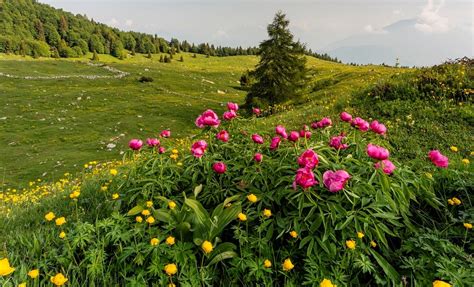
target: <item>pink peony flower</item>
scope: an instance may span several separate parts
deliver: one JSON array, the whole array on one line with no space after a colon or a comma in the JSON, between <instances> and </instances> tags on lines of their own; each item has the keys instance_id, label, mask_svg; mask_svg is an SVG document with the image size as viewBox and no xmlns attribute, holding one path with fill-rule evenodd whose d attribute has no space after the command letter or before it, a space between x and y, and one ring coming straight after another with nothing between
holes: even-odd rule
<instances>
[{"instance_id":1,"label":"pink peony flower","mask_svg":"<svg viewBox=\"0 0 474 287\"><path fill-rule=\"evenodd\" d=\"M369 123L366 121L358 117L356 117L356 118L352 120L351 125L352 125L358 128L359 130L364 131L368 131L369 129Z\"/></svg>"},{"instance_id":2,"label":"pink peony flower","mask_svg":"<svg viewBox=\"0 0 474 287\"><path fill-rule=\"evenodd\" d=\"M239 107L237 103L228 102L227 105L228 110L238 111Z\"/></svg>"},{"instance_id":3,"label":"pink peony flower","mask_svg":"<svg viewBox=\"0 0 474 287\"><path fill-rule=\"evenodd\" d=\"M279 147L281 140L281 138L277 136L275 136L274 138L273 136L270 146L270 150L275 150Z\"/></svg>"},{"instance_id":4,"label":"pink peony flower","mask_svg":"<svg viewBox=\"0 0 474 287\"><path fill-rule=\"evenodd\" d=\"M304 190L319 183L315 178L314 174L311 169L305 168L301 168L299 169L298 169L293 183L293 187L296 191L297 186L301 186Z\"/></svg>"},{"instance_id":5,"label":"pink peony flower","mask_svg":"<svg viewBox=\"0 0 474 287\"><path fill-rule=\"evenodd\" d=\"M387 129L384 125L375 120L370 123L370 129L376 133L382 135L386 133Z\"/></svg>"},{"instance_id":6,"label":"pink peony flower","mask_svg":"<svg viewBox=\"0 0 474 287\"><path fill-rule=\"evenodd\" d=\"M259 163L262 162L263 158L263 155L260 153L256 153L254 156L254 160Z\"/></svg>"},{"instance_id":7,"label":"pink peony flower","mask_svg":"<svg viewBox=\"0 0 474 287\"><path fill-rule=\"evenodd\" d=\"M219 126L220 122L219 118L215 112L209 109L201 114L196 120L195 123L198 128L203 128L207 126L215 127L216 128Z\"/></svg>"},{"instance_id":8,"label":"pink peony flower","mask_svg":"<svg viewBox=\"0 0 474 287\"><path fill-rule=\"evenodd\" d=\"M216 138L221 141L224 142L228 142L230 137L229 133L225 130L224 130L220 131L220 132L216 134Z\"/></svg>"},{"instance_id":9,"label":"pink peony flower","mask_svg":"<svg viewBox=\"0 0 474 287\"><path fill-rule=\"evenodd\" d=\"M298 132L296 131L291 131L289 136L288 139L293 142L294 142L298 141L299 137L300 137Z\"/></svg>"},{"instance_id":10,"label":"pink peony flower","mask_svg":"<svg viewBox=\"0 0 474 287\"><path fill-rule=\"evenodd\" d=\"M323 177L323 182L327 189L328 188L330 192L337 192L343 189L346 183L350 178L351 176L344 170L339 170L335 172L332 171L328 171L324 172Z\"/></svg>"},{"instance_id":11,"label":"pink peony flower","mask_svg":"<svg viewBox=\"0 0 474 287\"><path fill-rule=\"evenodd\" d=\"M140 150L143 144L143 142L141 140L137 139L133 139L129 141L129 147L133 150Z\"/></svg>"},{"instance_id":12,"label":"pink peony flower","mask_svg":"<svg viewBox=\"0 0 474 287\"><path fill-rule=\"evenodd\" d=\"M166 152L166 149L164 147L160 147L158 150L159 154L162 154Z\"/></svg>"},{"instance_id":13,"label":"pink peony flower","mask_svg":"<svg viewBox=\"0 0 474 287\"><path fill-rule=\"evenodd\" d=\"M352 117L349 113L345 112L342 112L340 115L340 119L345 122L350 122L352 121Z\"/></svg>"},{"instance_id":14,"label":"pink peony flower","mask_svg":"<svg viewBox=\"0 0 474 287\"><path fill-rule=\"evenodd\" d=\"M339 136L335 136L330 139L329 146L334 148L337 149L347 149L348 147L348 145L344 143L342 143L342 140L346 137L342 135Z\"/></svg>"},{"instance_id":15,"label":"pink peony flower","mask_svg":"<svg viewBox=\"0 0 474 287\"><path fill-rule=\"evenodd\" d=\"M236 110L232 110L224 112L223 117L224 119L229 121L236 117L237 117L237 115L235 111Z\"/></svg>"},{"instance_id":16,"label":"pink peony flower","mask_svg":"<svg viewBox=\"0 0 474 287\"><path fill-rule=\"evenodd\" d=\"M313 149L307 149L298 159L298 163L300 167L306 167L304 168L312 169L318 165L319 161L317 153L312 150Z\"/></svg>"},{"instance_id":17,"label":"pink peony flower","mask_svg":"<svg viewBox=\"0 0 474 287\"><path fill-rule=\"evenodd\" d=\"M160 134L161 137L166 138L170 137L171 135L171 131L169 130L163 130Z\"/></svg>"},{"instance_id":18,"label":"pink peony flower","mask_svg":"<svg viewBox=\"0 0 474 287\"><path fill-rule=\"evenodd\" d=\"M212 167L215 172L219 174L222 174L226 172L227 168L225 164L226 163L221 162L217 162L215 163L214 163Z\"/></svg>"},{"instance_id":19,"label":"pink peony flower","mask_svg":"<svg viewBox=\"0 0 474 287\"><path fill-rule=\"evenodd\" d=\"M330 118L326 117L321 120L317 122L313 122L311 125L311 126L313 129L320 128L324 128L332 125L332 122Z\"/></svg>"},{"instance_id":20,"label":"pink peony flower","mask_svg":"<svg viewBox=\"0 0 474 287\"><path fill-rule=\"evenodd\" d=\"M438 150L433 150L429 152L428 155L431 161L438 167L447 168L449 164L449 160L447 156L442 155L440 151Z\"/></svg>"},{"instance_id":21,"label":"pink peony flower","mask_svg":"<svg viewBox=\"0 0 474 287\"><path fill-rule=\"evenodd\" d=\"M191 152L195 158L200 158L204 155L205 151L207 148L207 142L203 140L199 140L192 145L191 150Z\"/></svg>"},{"instance_id":22,"label":"pink peony flower","mask_svg":"<svg viewBox=\"0 0 474 287\"><path fill-rule=\"evenodd\" d=\"M286 132L286 129L281 125L277 125L279 126L276 126L275 130L276 134L281 136L282 137L286 139L288 136Z\"/></svg>"},{"instance_id":23,"label":"pink peony flower","mask_svg":"<svg viewBox=\"0 0 474 287\"><path fill-rule=\"evenodd\" d=\"M311 131L310 131L303 129L301 131L300 129L299 136L302 138L310 138L312 134Z\"/></svg>"},{"instance_id":24,"label":"pink peony flower","mask_svg":"<svg viewBox=\"0 0 474 287\"><path fill-rule=\"evenodd\" d=\"M396 168L396 166L389 160L382 160L382 161L375 163L374 166L377 169L382 168L382 170L385 174L390 175L391 175Z\"/></svg>"},{"instance_id":25,"label":"pink peony flower","mask_svg":"<svg viewBox=\"0 0 474 287\"><path fill-rule=\"evenodd\" d=\"M253 142L259 144L263 144L264 142L264 141L263 137L257 134L253 134L252 137Z\"/></svg>"},{"instance_id":26,"label":"pink peony flower","mask_svg":"<svg viewBox=\"0 0 474 287\"><path fill-rule=\"evenodd\" d=\"M260 115L261 111L259 108L253 108L252 112L254 112L252 113L256 115L256 116Z\"/></svg>"},{"instance_id":27,"label":"pink peony flower","mask_svg":"<svg viewBox=\"0 0 474 287\"><path fill-rule=\"evenodd\" d=\"M384 148L379 146L373 145L369 143L367 147L367 152L368 156L374 159L380 160L384 160L388 159L389 155L389 151L388 150Z\"/></svg>"},{"instance_id":28,"label":"pink peony flower","mask_svg":"<svg viewBox=\"0 0 474 287\"><path fill-rule=\"evenodd\" d=\"M147 145L150 147L156 147L160 145L160 141L156 138L148 138L146 141Z\"/></svg>"}]
</instances>

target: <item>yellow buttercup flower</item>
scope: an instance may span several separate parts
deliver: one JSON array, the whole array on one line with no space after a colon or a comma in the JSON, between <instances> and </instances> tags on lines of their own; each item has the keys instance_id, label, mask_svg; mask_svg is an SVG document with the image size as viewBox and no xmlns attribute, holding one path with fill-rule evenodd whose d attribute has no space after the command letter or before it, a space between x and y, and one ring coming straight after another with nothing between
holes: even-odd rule
<instances>
[{"instance_id":1,"label":"yellow buttercup flower","mask_svg":"<svg viewBox=\"0 0 474 287\"><path fill-rule=\"evenodd\" d=\"M292 263L290 258L286 258L288 259L285 259L282 265L284 271L289 271L293 269L294 267L294 265Z\"/></svg>"},{"instance_id":2,"label":"yellow buttercup flower","mask_svg":"<svg viewBox=\"0 0 474 287\"><path fill-rule=\"evenodd\" d=\"M20 283L17 287L27 287L26 282L22 282L24 283Z\"/></svg>"},{"instance_id":3,"label":"yellow buttercup flower","mask_svg":"<svg viewBox=\"0 0 474 287\"><path fill-rule=\"evenodd\" d=\"M26 274L31 278L34 279L38 277L39 275L39 269L34 269L30 271Z\"/></svg>"},{"instance_id":4,"label":"yellow buttercup flower","mask_svg":"<svg viewBox=\"0 0 474 287\"><path fill-rule=\"evenodd\" d=\"M151 214L150 211L145 209L146 210L144 210L140 213L145 216L147 216Z\"/></svg>"},{"instance_id":5,"label":"yellow buttercup flower","mask_svg":"<svg viewBox=\"0 0 474 287\"><path fill-rule=\"evenodd\" d=\"M52 212L50 212L45 215L45 219L48 221L52 221L55 217L55 214Z\"/></svg>"},{"instance_id":6,"label":"yellow buttercup flower","mask_svg":"<svg viewBox=\"0 0 474 287\"><path fill-rule=\"evenodd\" d=\"M465 159L467 158L463 159L462 158L462 163L467 165L468 164L470 163L469 159Z\"/></svg>"},{"instance_id":7,"label":"yellow buttercup flower","mask_svg":"<svg viewBox=\"0 0 474 287\"><path fill-rule=\"evenodd\" d=\"M147 223L152 224L156 221L155 220L153 216L149 216L146 220Z\"/></svg>"},{"instance_id":8,"label":"yellow buttercup flower","mask_svg":"<svg viewBox=\"0 0 474 287\"><path fill-rule=\"evenodd\" d=\"M370 243L371 247L375 248L377 246L376 242L372 240L371 242L370 240Z\"/></svg>"},{"instance_id":9,"label":"yellow buttercup flower","mask_svg":"<svg viewBox=\"0 0 474 287\"><path fill-rule=\"evenodd\" d=\"M9 275L14 272L15 268L11 267L8 259L6 258L4 258L0 260L0 276L5 276Z\"/></svg>"},{"instance_id":10,"label":"yellow buttercup flower","mask_svg":"<svg viewBox=\"0 0 474 287\"><path fill-rule=\"evenodd\" d=\"M362 232L357 232L357 237L361 239L366 235Z\"/></svg>"},{"instance_id":11,"label":"yellow buttercup flower","mask_svg":"<svg viewBox=\"0 0 474 287\"><path fill-rule=\"evenodd\" d=\"M349 249L354 250L356 247L356 242L353 240L347 240L346 243L346 245Z\"/></svg>"},{"instance_id":12,"label":"yellow buttercup flower","mask_svg":"<svg viewBox=\"0 0 474 287\"><path fill-rule=\"evenodd\" d=\"M177 154L180 152L176 149L172 149L171 153L172 152L173 154Z\"/></svg>"},{"instance_id":13,"label":"yellow buttercup flower","mask_svg":"<svg viewBox=\"0 0 474 287\"><path fill-rule=\"evenodd\" d=\"M107 191L108 189L108 187L106 186L101 186L100 190L101 188L101 191Z\"/></svg>"},{"instance_id":14,"label":"yellow buttercup flower","mask_svg":"<svg viewBox=\"0 0 474 287\"><path fill-rule=\"evenodd\" d=\"M463 202L461 200L455 197L453 197L452 200L455 206L456 205L459 205Z\"/></svg>"},{"instance_id":15,"label":"yellow buttercup flower","mask_svg":"<svg viewBox=\"0 0 474 287\"><path fill-rule=\"evenodd\" d=\"M201 247L204 252L204 253L208 254L212 252L213 251L213 247L212 243L207 240L202 243Z\"/></svg>"},{"instance_id":16,"label":"yellow buttercup flower","mask_svg":"<svg viewBox=\"0 0 474 287\"><path fill-rule=\"evenodd\" d=\"M171 154L170 157L171 159L176 160L178 157L178 155L176 154Z\"/></svg>"},{"instance_id":17,"label":"yellow buttercup flower","mask_svg":"<svg viewBox=\"0 0 474 287\"><path fill-rule=\"evenodd\" d=\"M119 198L119 194L115 193L112 195L112 199L115 200Z\"/></svg>"},{"instance_id":18,"label":"yellow buttercup flower","mask_svg":"<svg viewBox=\"0 0 474 287\"><path fill-rule=\"evenodd\" d=\"M330 281L332 280L327 279L323 279L320 284L320 287L336 287L336 285L335 285Z\"/></svg>"},{"instance_id":19,"label":"yellow buttercup flower","mask_svg":"<svg viewBox=\"0 0 474 287\"><path fill-rule=\"evenodd\" d=\"M448 199L447 201L449 205L454 205L454 201L452 199Z\"/></svg>"},{"instance_id":20,"label":"yellow buttercup flower","mask_svg":"<svg viewBox=\"0 0 474 287\"><path fill-rule=\"evenodd\" d=\"M68 280L62 273L58 273L50 279L53 284L57 286L61 286L65 284Z\"/></svg>"},{"instance_id":21,"label":"yellow buttercup flower","mask_svg":"<svg viewBox=\"0 0 474 287\"><path fill-rule=\"evenodd\" d=\"M270 209L264 209L263 211L263 215L268 218L272 216L272 213Z\"/></svg>"},{"instance_id":22,"label":"yellow buttercup flower","mask_svg":"<svg viewBox=\"0 0 474 287\"><path fill-rule=\"evenodd\" d=\"M170 201L168 202L168 206L170 209L174 209L176 207L176 203L174 201Z\"/></svg>"},{"instance_id":23,"label":"yellow buttercup flower","mask_svg":"<svg viewBox=\"0 0 474 287\"><path fill-rule=\"evenodd\" d=\"M135 221L139 223L141 223L143 220L144 219L140 216L136 216Z\"/></svg>"},{"instance_id":24,"label":"yellow buttercup flower","mask_svg":"<svg viewBox=\"0 0 474 287\"><path fill-rule=\"evenodd\" d=\"M168 276L171 276L177 273L178 270L176 264L167 264L164 268L164 270Z\"/></svg>"},{"instance_id":25,"label":"yellow buttercup flower","mask_svg":"<svg viewBox=\"0 0 474 287\"><path fill-rule=\"evenodd\" d=\"M463 223L463 226L467 229L472 229L473 227L474 226L470 223Z\"/></svg>"},{"instance_id":26,"label":"yellow buttercup flower","mask_svg":"<svg viewBox=\"0 0 474 287\"><path fill-rule=\"evenodd\" d=\"M80 196L80 192L76 190L77 191L73 191L69 196L71 199L75 199L79 197Z\"/></svg>"},{"instance_id":27,"label":"yellow buttercup flower","mask_svg":"<svg viewBox=\"0 0 474 287\"><path fill-rule=\"evenodd\" d=\"M65 217L60 217L55 220L55 224L58 226L60 226L66 223L66 221Z\"/></svg>"},{"instance_id":28,"label":"yellow buttercup flower","mask_svg":"<svg viewBox=\"0 0 474 287\"><path fill-rule=\"evenodd\" d=\"M298 233L294 230L290 232L290 236L294 238L297 238L298 237Z\"/></svg>"},{"instance_id":29,"label":"yellow buttercup flower","mask_svg":"<svg viewBox=\"0 0 474 287\"><path fill-rule=\"evenodd\" d=\"M247 219L247 216L243 213L239 213L238 215L238 219L243 222L244 221L248 220Z\"/></svg>"},{"instance_id":30,"label":"yellow buttercup flower","mask_svg":"<svg viewBox=\"0 0 474 287\"><path fill-rule=\"evenodd\" d=\"M153 238L150 240L150 244L153 246L155 246L159 244L159 239L155 238Z\"/></svg>"},{"instance_id":31,"label":"yellow buttercup flower","mask_svg":"<svg viewBox=\"0 0 474 287\"><path fill-rule=\"evenodd\" d=\"M64 231L60 232L59 237L59 238L64 239L66 236L66 234Z\"/></svg>"},{"instance_id":32,"label":"yellow buttercup flower","mask_svg":"<svg viewBox=\"0 0 474 287\"><path fill-rule=\"evenodd\" d=\"M249 194L247 197L248 200L252 203L258 202L257 201L257 197L253 194Z\"/></svg>"},{"instance_id":33,"label":"yellow buttercup flower","mask_svg":"<svg viewBox=\"0 0 474 287\"><path fill-rule=\"evenodd\" d=\"M263 264L265 268L270 268L272 265L271 261L267 259L265 259Z\"/></svg>"},{"instance_id":34,"label":"yellow buttercup flower","mask_svg":"<svg viewBox=\"0 0 474 287\"><path fill-rule=\"evenodd\" d=\"M174 245L175 243L175 237L171 236L168 236L166 239L166 244L170 246Z\"/></svg>"},{"instance_id":35,"label":"yellow buttercup flower","mask_svg":"<svg viewBox=\"0 0 474 287\"><path fill-rule=\"evenodd\" d=\"M149 208L153 207L153 201L147 201L146 204L147 208Z\"/></svg>"},{"instance_id":36,"label":"yellow buttercup flower","mask_svg":"<svg viewBox=\"0 0 474 287\"><path fill-rule=\"evenodd\" d=\"M110 175L115 176L119 173L118 172L117 169L112 169L109 171Z\"/></svg>"},{"instance_id":37,"label":"yellow buttercup flower","mask_svg":"<svg viewBox=\"0 0 474 287\"><path fill-rule=\"evenodd\" d=\"M433 287L451 287L452 285L446 282L440 280L436 280L434 281L433 282Z\"/></svg>"},{"instance_id":38,"label":"yellow buttercup flower","mask_svg":"<svg viewBox=\"0 0 474 287\"><path fill-rule=\"evenodd\" d=\"M451 146L450 149L452 152L457 152L458 150L459 149L455 146Z\"/></svg>"},{"instance_id":39,"label":"yellow buttercup flower","mask_svg":"<svg viewBox=\"0 0 474 287\"><path fill-rule=\"evenodd\" d=\"M170 283L166 286L169 287L175 287L177 286L173 283Z\"/></svg>"}]
</instances>

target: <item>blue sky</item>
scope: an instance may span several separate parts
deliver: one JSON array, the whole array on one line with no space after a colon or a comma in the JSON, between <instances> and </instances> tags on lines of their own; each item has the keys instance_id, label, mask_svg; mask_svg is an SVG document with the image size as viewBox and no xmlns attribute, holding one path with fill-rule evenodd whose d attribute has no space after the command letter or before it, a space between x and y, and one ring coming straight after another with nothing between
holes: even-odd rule
<instances>
[{"instance_id":1,"label":"blue sky","mask_svg":"<svg viewBox=\"0 0 474 287\"><path fill-rule=\"evenodd\" d=\"M473 1L441 0L413 0L409 1L385 0L360 1L340 0L299 1L245 0L222 0L206 1L176 0L171 1L149 0L41 0L39 1L74 13L85 14L97 21L126 30L133 30L156 34L167 39L174 37L194 42L208 42L220 45L239 46L255 46L266 37L266 26L271 20L276 11L283 10L290 20L292 33L310 48L320 51L327 51L336 55L356 45L360 48L366 46L370 49L386 49L380 59L374 57L373 62L386 58L391 61L393 57L399 57L402 63L424 65L437 63L448 57L473 56ZM432 58L417 61L416 51L430 46L426 56ZM385 26L397 27L404 20L411 20L409 27L387 31ZM404 46L405 36L406 40L422 38L424 42L414 41L412 46ZM363 62L371 61L370 57L362 57L355 52L355 58ZM463 49L453 48L443 43L451 43ZM405 55L407 49L414 49L413 53ZM390 49L385 46L390 41Z\"/></svg>"}]
</instances>

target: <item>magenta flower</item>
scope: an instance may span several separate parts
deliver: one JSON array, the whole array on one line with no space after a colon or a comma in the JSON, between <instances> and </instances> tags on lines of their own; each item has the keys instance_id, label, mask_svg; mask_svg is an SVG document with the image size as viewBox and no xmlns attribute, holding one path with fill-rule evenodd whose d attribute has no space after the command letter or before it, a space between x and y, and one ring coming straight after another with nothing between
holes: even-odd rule
<instances>
[{"instance_id":1,"label":"magenta flower","mask_svg":"<svg viewBox=\"0 0 474 287\"><path fill-rule=\"evenodd\" d=\"M238 111L239 107L237 103L228 102L227 105L228 110Z\"/></svg>"},{"instance_id":2,"label":"magenta flower","mask_svg":"<svg viewBox=\"0 0 474 287\"><path fill-rule=\"evenodd\" d=\"M160 141L156 138L147 138L146 142L149 147L156 147L160 145Z\"/></svg>"},{"instance_id":3,"label":"magenta flower","mask_svg":"<svg viewBox=\"0 0 474 287\"><path fill-rule=\"evenodd\" d=\"M384 125L375 120L370 123L370 129L376 133L382 135L386 133L387 129Z\"/></svg>"},{"instance_id":4,"label":"magenta flower","mask_svg":"<svg viewBox=\"0 0 474 287\"><path fill-rule=\"evenodd\" d=\"M389 155L389 151L388 150L384 148L379 146L373 145L369 143L367 147L367 152L368 156L374 159L380 160L384 160L388 159Z\"/></svg>"},{"instance_id":5,"label":"magenta flower","mask_svg":"<svg viewBox=\"0 0 474 287\"><path fill-rule=\"evenodd\" d=\"M221 141L224 142L228 142L230 137L229 133L225 130L224 130L220 131L220 132L216 134L216 138Z\"/></svg>"},{"instance_id":6,"label":"magenta flower","mask_svg":"<svg viewBox=\"0 0 474 287\"><path fill-rule=\"evenodd\" d=\"M313 122L311 125L311 126L313 129L320 128L324 128L332 125L332 122L330 118L326 117L317 122Z\"/></svg>"},{"instance_id":7,"label":"magenta flower","mask_svg":"<svg viewBox=\"0 0 474 287\"><path fill-rule=\"evenodd\" d=\"M207 126L213 127L217 128L219 126L220 122L219 118L215 112L209 109L201 114L196 120L195 123L198 128L203 128Z\"/></svg>"},{"instance_id":8,"label":"magenta flower","mask_svg":"<svg viewBox=\"0 0 474 287\"><path fill-rule=\"evenodd\" d=\"M264 142L264 141L263 137L257 134L253 134L252 137L253 142L259 144L263 144Z\"/></svg>"},{"instance_id":9,"label":"magenta flower","mask_svg":"<svg viewBox=\"0 0 474 287\"><path fill-rule=\"evenodd\" d=\"M226 163L221 162L217 162L215 163L214 163L212 167L215 172L219 174L222 174L226 172L227 168L225 164Z\"/></svg>"},{"instance_id":10,"label":"magenta flower","mask_svg":"<svg viewBox=\"0 0 474 287\"><path fill-rule=\"evenodd\" d=\"M312 134L311 131L303 129L299 132L299 136L302 138L306 138L308 139L310 138Z\"/></svg>"},{"instance_id":11,"label":"magenta flower","mask_svg":"<svg viewBox=\"0 0 474 287\"><path fill-rule=\"evenodd\" d=\"M236 110L232 110L224 112L223 117L224 119L229 121L236 117L237 117L237 115L235 111Z\"/></svg>"},{"instance_id":12,"label":"magenta flower","mask_svg":"<svg viewBox=\"0 0 474 287\"><path fill-rule=\"evenodd\" d=\"M281 125L277 125L279 126L276 126L275 130L276 134L281 136L282 137L286 139L288 136L286 132L286 129Z\"/></svg>"},{"instance_id":13,"label":"magenta flower","mask_svg":"<svg viewBox=\"0 0 474 287\"><path fill-rule=\"evenodd\" d=\"M387 159L388 160L383 160L374 164L374 167L377 169L382 168L382 170L385 174L390 175L391 175L396 168L396 167L391 161Z\"/></svg>"},{"instance_id":14,"label":"magenta flower","mask_svg":"<svg viewBox=\"0 0 474 287\"><path fill-rule=\"evenodd\" d=\"M347 149L348 147L348 145L344 143L342 143L342 140L346 137L342 135L338 136L335 136L330 139L329 146L334 148L342 150L343 149Z\"/></svg>"},{"instance_id":15,"label":"magenta flower","mask_svg":"<svg viewBox=\"0 0 474 287\"><path fill-rule=\"evenodd\" d=\"M140 150L143 144L143 142L141 140L137 139L133 139L129 141L129 147L133 150Z\"/></svg>"},{"instance_id":16,"label":"magenta flower","mask_svg":"<svg viewBox=\"0 0 474 287\"><path fill-rule=\"evenodd\" d=\"M438 150L433 150L429 152L428 155L430 159L437 167L446 168L447 168L449 164L449 160L447 156L442 155L440 151Z\"/></svg>"},{"instance_id":17,"label":"magenta flower","mask_svg":"<svg viewBox=\"0 0 474 287\"><path fill-rule=\"evenodd\" d=\"M345 122L350 122L352 121L352 117L349 113L345 112L342 112L340 115L340 119Z\"/></svg>"},{"instance_id":18,"label":"magenta flower","mask_svg":"<svg viewBox=\"0 0 474 287\"><path fill-rule=\"evenodd\" d=\"M312 150L313 149L307 149L298 159L298 163L300 167L304 167L310 169L312 169L318 165L319 161L317 153Z\"/></svg>"},{"instance_id":19,"label":"magenta flower","mask_svg":"<svg viewBox=\"0 0 474 287\"><path fill-rule=\"evenodd\" d=\"M254 112L252 113L256 115L256 116L260 115L261 111L259 108L253 108L252 112Z\"/></svg>"},{"instance_id":20,"label":"magenta flower","mask_svg":"<svg viewBox=\"0 0 474 287\"><path fill-rule=\"evenodd\" d=\"M159 154L162 154L166 152L166 149L164 147L160 147L158 150Z\"/></svg>"},{"instance_id":21,"label":"magenta flower","mask_svg":"<svg viewBox=\"0 0 474 287\"><path fill-rule=\"evenodd\" d=\"M270 146L270 150L275 150L279 147L281 140L282 139L278 136L276 136L272 138Z\"/></svg>"},{"instance_id":22,"label":"magenta flower","mask_svg":"<svg viewBox=\"0 0 474 287\"><path fill-rule=\"evenodd\" d=\"M289 136L288 139L293 142L299 141L298 140L300 136L298 132L296 131L291 131Z\"/></svg>"},{"instance_id":23,"label":"magenta flower","mask_svg":"<svg viewBox=\"0 0 474 287\"><path fill-rule=\"evenodd\" d=\"M369 123L361 118L357 117L356 118L352 120L351 125L352 125L358 128L359 130L364 131L368 131L369 129Z\"/></svg>"},{"instance_id":24,"label":"magenta flower","mask_svg":"<svg viewBox=\"0 0 474 287\"><path fill-rule=\"evenodd\" d=\"M332 171L328 171L324 172L323 177L323 182L327 189L328 188L330 192L337 192L343 189L346 183L350 178L351 176L344 170L339 170L335 172Z\"/></svg>"},{"instance_id":25,"label":"magenta flower","mask_svg":"<svg viewBox=\"0 0 474 287\"><path fill-rule=\"evenodd\" d=\"M195 158L201 158L204 154L207 148L207 142L203 140L199 140L192 145L191 150L191 152Z\"/></svg>"},{"instance_id":26,"label":"magenta flower","mask_svg":"<svg viewBox=\"0 0 474 287\"><path fill-rule=\"evenodd\" d=\"M315 185L319 183L315 178L314 174L311 169L305 168L301 168L297 170L297 171L294 182L293 183L293 187L296 191L297 186L301 186L304 190Z\"/></svg>"},{"instance_id":27,"label":"magenta flower","mask_svg":"<svg viewBox=\"0 0 474 287\"><path fill-rule=\"evenodd\" d=\"M254 156L254 160L259 163L262 162L263 158L263 155L260 153L256 153Z\"/></svg>"},{"instance_id":28,"label":"magenta flower","mask_svg":"<svg viewBox=\"0 0 474 287\"><path fill-rule=\"evenodd\" d=\"M163 130L160 134L161 137L166 138L170 137L171 135L171 131L169 130Z\"/></svg>"}]
</instances>

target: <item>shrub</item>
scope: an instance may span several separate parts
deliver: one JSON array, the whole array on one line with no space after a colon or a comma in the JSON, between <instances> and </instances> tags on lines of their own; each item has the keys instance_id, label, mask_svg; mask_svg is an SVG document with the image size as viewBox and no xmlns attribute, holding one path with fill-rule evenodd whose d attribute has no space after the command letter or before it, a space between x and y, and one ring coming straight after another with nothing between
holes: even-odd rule
<instances>
[{"instance_id":1,"label":"shrub","mask_svg":"<svg viewBox=\"0 0 474 287\"><path fill-rule=\"evenodd\" d=\"M142 83L148 82L152 82L155 80L151 77L147 76L142 76L137 80Z\"/></svg>"}]
</instances>

